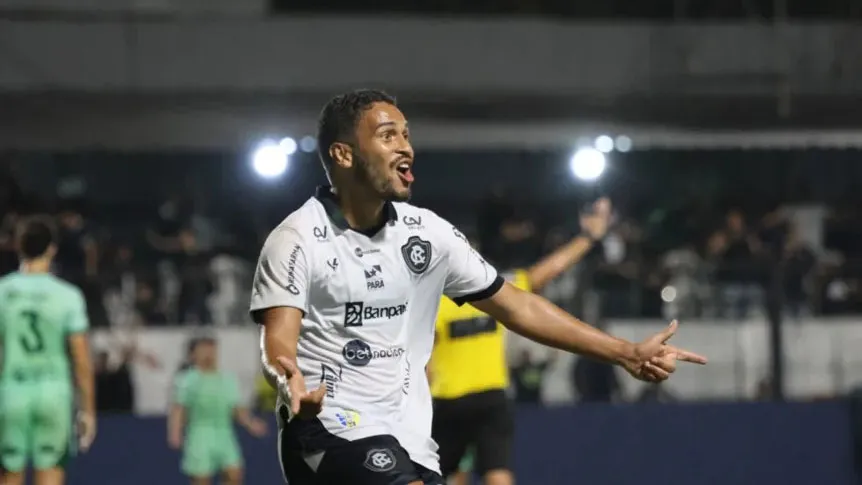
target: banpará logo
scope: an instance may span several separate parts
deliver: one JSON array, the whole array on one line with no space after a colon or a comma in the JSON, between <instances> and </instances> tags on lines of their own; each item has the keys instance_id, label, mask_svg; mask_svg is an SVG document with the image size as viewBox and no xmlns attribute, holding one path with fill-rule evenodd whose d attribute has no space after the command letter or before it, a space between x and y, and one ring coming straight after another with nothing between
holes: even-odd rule
<instances>
[{"instance_id":1,"label":"banpar\u00e1 logo","mask_svg":"<svg viewBox=\"0 0 862 485\"><path fill-rule=\"evenodd\" d=\"M362 326L366 320L390 319L398 317L406 313L408 306L408 302L396 305L374 307L376 306L367 305L363 302L347 302L345 305L345 316L344 323L345 327L353 327Z\"/></svg>"},{"instance_id":2,"label":"banpar\u00e1 logo","mask_svg":"<svg viewBox=\"0 0 862 485\"><path fill-rule=\"evenodd\" d=\"M385 349L373 349L365 342L357 338L346 343L342 350L342 355L348 364L358 367L363 367L367 365L374 359L387 359L400 358L405 352L404 348L396 347Z\"/></svg>"}]
</instances>

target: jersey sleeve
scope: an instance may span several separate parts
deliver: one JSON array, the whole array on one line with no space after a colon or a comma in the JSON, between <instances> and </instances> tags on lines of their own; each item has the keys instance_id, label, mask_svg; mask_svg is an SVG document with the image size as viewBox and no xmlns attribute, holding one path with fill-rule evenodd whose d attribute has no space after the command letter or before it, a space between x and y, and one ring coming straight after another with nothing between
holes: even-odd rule
<instances>
[{"instance_id":1,"label":"jersey sleeve","mask_svg":"<svg viewBox=\"0 0 862 485\"><path fill-rule=\"evenodd\" d=\"M504 280L498 274L495 268L485 261L477 251L471 247L466 237L451 224L447 221L441 219L442 225L441 239L445 247L447 268L448 272L444 285L444 294L452 299L459 306L469 302L482 300L491 297L503 286Z\"/></svg>"},{"instance_id":2,"label":"jersey sleeve","mask_svg":"<svg viewBox=\"0 0 862 485\"><path fill-rule=\"evenodd\" d=\"M76 289L70 296L68 301L69 307L66 323L66 331L70 334L86 332L89 327L89 321L85 299L80 291Z\"/></svg>"},{"instance_id":3,"label":"jersey sleeve","mask_svg":"<svg viewBox=\"0 0 862 485\"><path fill-rule=\"evenodd\" d=\"M254 276L250 308L253 316L256 311L279 307L293 307L308 312L308 291L310 278L309 249L294 228L278 228L267 239L261 252Z\"/></svg>"},{"instance_id":4,"label":"jersey sleeve","mask_svg":"<svg viewBox=\"0 0 862 485\"><path fill-rule=\"evenodd\" d=\"M183 406L187 406L189 402L189 390L190 384L189 373L185 371L181 371L174 379L174 386L173 399L176 404Z\"/></svg>"}]
</instances>

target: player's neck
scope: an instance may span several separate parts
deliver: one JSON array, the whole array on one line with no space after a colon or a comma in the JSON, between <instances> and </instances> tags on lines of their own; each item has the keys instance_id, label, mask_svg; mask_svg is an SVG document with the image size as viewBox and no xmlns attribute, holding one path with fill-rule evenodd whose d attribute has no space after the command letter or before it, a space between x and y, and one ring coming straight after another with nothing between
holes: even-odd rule
<instances>
[{"instance_id":1,"label":"player's neck","mask_svg":"<svg viewBox=\"0 0 862 485\"><path fill-rule=\"evenodd\" d=\"M333 188L333 192L336 196L337 201L345 220L352 228L360 230L372 228L380 224L383 216L384 201L375 195L371 195L360 190L353 191Z\"/></svg>"},{"instance_id":2,"label":"player's neck","mask_svg":"<svg viewBox=\"0 0 862 485\"><path fill-rule=\"evenodd\" d=\"M19 270L21 273L32 274L45 274L50 272L51 260L47 258L35 258L37 259L26 260L22 260L20 264Z\"/></svg>"},{"instance_id":3,"label":"player's neck","mask_svg":"<svg viewBox=\"0 0 862 485\"><path fill-rule=\"evenodd\" d=\"M197 366L198 370L204 373L212 373L216 372L217 368L214 364L208 364L206 365L199 365Z\"/></svg>"}]
</instances>

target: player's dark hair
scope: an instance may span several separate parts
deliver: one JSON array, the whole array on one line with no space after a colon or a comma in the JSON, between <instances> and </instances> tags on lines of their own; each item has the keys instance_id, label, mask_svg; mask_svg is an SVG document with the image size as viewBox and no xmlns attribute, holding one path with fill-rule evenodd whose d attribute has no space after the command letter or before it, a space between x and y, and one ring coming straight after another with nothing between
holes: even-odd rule
<instances>
[{"instance_id":1,"label":"player's dark hair","mask_svg":"<svg viewBox=\"0 0 862 485\"><path fill-rule=\"evenodd\" d=\"M45 216L37 216L26 219L19 224L17 232L17 242L19 252L24 259L33 259L44 255L50 246L55 243L56 233L52 220Z\"/></svg>"},{"instance_id":2,"label":"player's dark hair","mask_svg":"<svg viewBox=\"0 0 862 485\"><path fill-rule=\"evenodd\" d=\"M334 162L330 155L329 151L332 144L339 141L348 141L352 138L356 125L363 113L376 103L384 103L396 105L396 98L380 90L362 89L338 95L332 98L324 107L320 114L318 121L318 150L320 159L328 176Z\"/></svg>"}]
</instances>

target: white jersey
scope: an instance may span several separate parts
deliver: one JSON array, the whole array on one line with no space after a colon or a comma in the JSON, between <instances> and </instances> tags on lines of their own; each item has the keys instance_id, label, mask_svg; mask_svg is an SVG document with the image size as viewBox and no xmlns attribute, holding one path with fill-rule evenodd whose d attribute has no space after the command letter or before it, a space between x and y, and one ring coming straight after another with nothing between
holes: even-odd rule
<instances>
[{"instance_id":1,"label":"white jersey","mask_svg":"<svg viewBox=\"0 0 862 485\"><path fill-rule=\"evenodd\" d=\"M434 325L441 293L460 303L482 299L492 296L504 283L495 270L476 253L457 229L431 211L403 203L386 203L386 222L377 231L362 233L349 228L328 188L323 188L273 230L265 242L256 270L251 299L251 311L283 306L296 307L304 312L297 350L297 362L310 389L323 384L327 389L323 410L316 420L308 421L302 441L309 452L325 449L341 439L353 440L376 435L395 435L413 461L439 472L436 444L431 439L432 402L424 370L433 348Z\"/></svg>"}]
</instances>

